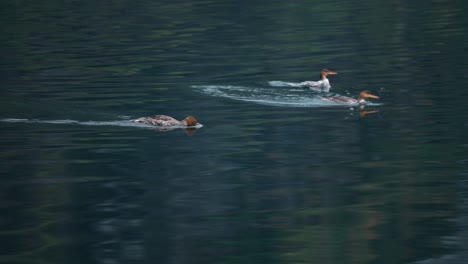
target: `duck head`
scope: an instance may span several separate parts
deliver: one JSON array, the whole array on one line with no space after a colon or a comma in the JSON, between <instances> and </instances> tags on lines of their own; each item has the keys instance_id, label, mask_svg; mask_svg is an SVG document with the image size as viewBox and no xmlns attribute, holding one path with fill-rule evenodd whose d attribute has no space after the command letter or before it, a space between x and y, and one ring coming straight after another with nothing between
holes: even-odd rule
<instances>
[{"instance_id":1,"label":"duck head","mask_svg":"<svg viewBox=\"0 0 468 264\"><path fill-rule=\"evenodd\" d=\"M188 126L196 126L198 122L197 121L193 116L189 116L187 117L183 120L187 125Z\"/></svg>"},{"instance_id":2,"label":"duck head","mask_svg":"<svg viewBox=\"0 0 468 264\"><path fill-rule=\"evenodd\" d=\"M359 103L365 102L363 101L367 98L379 99L379 97L374 95L369 92L371 91L365 90L363 91L361 91L359 95L359 100L358 98Z\"/></svg>"},{"instance_id":3,"label":"duck head","mask_svg":"<svg viewBox=\"0 0 468 264\"><path fill-rule=\"evenodd\" d=\"M322 69L320 72L320 80L324 79L325 78L329 75L335 75L339 73L335 72L334 72L327 69Z\"/></svg>"}]
</instances>

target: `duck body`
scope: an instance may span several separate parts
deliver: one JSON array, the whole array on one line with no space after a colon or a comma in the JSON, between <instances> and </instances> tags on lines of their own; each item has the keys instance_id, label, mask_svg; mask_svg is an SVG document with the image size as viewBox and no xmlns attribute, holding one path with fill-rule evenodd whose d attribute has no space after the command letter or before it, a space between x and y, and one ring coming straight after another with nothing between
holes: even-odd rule
<instances>
[{"instance_id":1,"label":"duck body","mask_svg":"<svg viewBox=\"0 0 468 264\"><path fill-rule=\"evenodd\" d=\"M359 104L364 102L364 99L360 100L357 100L357 99L345 96L334 96L330 97L321 97L322 100L328 101L340 104Z\"/></svg>"},{"instance_id":2,"label":"duck body","mask_svg":"<svg viewBox=\"0 0 468 264\"><path fill-rule=\"evenodd\" d=\"M329 80L327 77L329 75L335 75L339 73L337 73L326 69L322 69L320 72L320 79L317 81L306 81L299 83L288 83L289 86L302 87L308 87L312 90L314 90L320 92L329 92L331 87Z\"/></svg>"},{"instance_id":3,"label":"duck body","mask_svg":"<svg viewBox=\"0 0 468 264\"><path fill-rule=\"evenodd\" d=\"M340 104L362 104L366 102L365 99L367 98L371 98L378 99L380 98L370 93L370 92L366 90L361 92L360 93L358 99L353 98L345 96L339 96L341 95L336 96L326 97L319 97L323 100L332 102Z\"/></svg>"},{"instance_id":4,"label":"duck body","mask_svg":"<svg viewBox=\"0 0 468 264\"><path fill-rule=\"evenodd\" d=\"M194 117L190 116L186 117L184 120L180 121L172 117L165 115L156 115L148 117L143 117L135 119L129 120L132 122L145 124L154 126L163 127L172 127L179 126L186 127L195 126L198 124L196 119Z\"/></svg>"},{"instance_id":5,"label":"duck body","mask_svg":"<svg viewBox=\"0 0 468 264\"><path fill-rule=\"evenodd\" d=\"M329 92L331 87L329 80L326 78L323 79L318 81L306 81L299 83L298 87L299 86L304 87L308 87L312 90L318 91L321 92Z\"/></svg>"}]
</instances>

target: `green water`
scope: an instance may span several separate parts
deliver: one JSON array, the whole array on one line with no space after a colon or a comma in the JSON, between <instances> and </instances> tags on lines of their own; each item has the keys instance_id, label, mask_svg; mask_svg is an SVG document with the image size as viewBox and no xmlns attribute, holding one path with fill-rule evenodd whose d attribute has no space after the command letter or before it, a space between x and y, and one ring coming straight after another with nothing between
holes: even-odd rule
<instances>
[{"instance_id":1,"label":"green water","mask_svg":"<svg viewBox=\"0 0 468 264\"><path fill-rule=\"evenodd\" d=\"M0 6L0 81L0 263L380 263L463 263L468 257L468 152L467 76L467 4L461 1L212 1L1 1ZM325 67L340 73L330 77L333 93L354 96L365 88L380 96L379 105L366 106L367 116L354 107L295 105L296 100L317 96L310 91L268 86L269 81L299 82L318 79L318 71ZM126 119L163 113L180 119L193 114L204 126L190 134L180 129L165 132L133 126ZM222 94L216 88L233 86L244 90ZM217 93L203 93L198 86L214 86ZM273 100L276 104L262 104L263 99Z\"/></svg>"}]
</instances>

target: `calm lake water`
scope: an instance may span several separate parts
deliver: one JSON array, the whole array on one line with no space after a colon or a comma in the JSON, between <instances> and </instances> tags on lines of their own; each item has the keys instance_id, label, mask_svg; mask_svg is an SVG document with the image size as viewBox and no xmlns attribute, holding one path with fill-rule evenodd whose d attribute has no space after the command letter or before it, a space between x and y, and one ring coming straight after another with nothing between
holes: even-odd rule
<instances>
[{"instance_id":1,"label":"calm lake water","mask_svg":"<svg viewBox=\"0 0 468 264\"><path fill-rule=\"evenodd\" d=\"M466 1L259 1L202 0L198 1L2 1L0 11L0 121L0 263L307 263L464 263L468 257L468 114L466 103L468 96L468 26ZM333 93L355 97L364 88L381 97L362 111L355 107L324 104L313 91L269 85L271 81L291 82L314 81L323 67L340 73L330 78ZM193 114L204 126L194 131L157 131L132 124L127 119L163 113L180 119Z\"/></svg>"}]
</instances>

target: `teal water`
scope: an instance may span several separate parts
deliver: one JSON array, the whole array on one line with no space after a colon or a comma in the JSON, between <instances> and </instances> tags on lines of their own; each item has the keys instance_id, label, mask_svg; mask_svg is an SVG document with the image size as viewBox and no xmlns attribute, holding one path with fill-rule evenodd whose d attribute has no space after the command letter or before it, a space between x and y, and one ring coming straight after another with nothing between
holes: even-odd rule
<instances>
[{"instance_id":1,"label":"teal water","mask_svg":"<svg viewBox=\"0 0 468 264\"><path fill-rule=\"evenodd\" d=\"M119 1L3 1L0 5L0 84L0 263L435 263L464 263L468 256L468 148L467 76L467 4L461 1L226 1ZM330 77L332 92L353 97L366 88L382 98L365 107L324 105L312 91L268 85L272 81L292 82L315 81L323 67L340 73ZM204 126L194 131L181 130L159 131L130 123L127 119L163 113L180 119L193 114Z\"/></svg>"}]
</instances>

